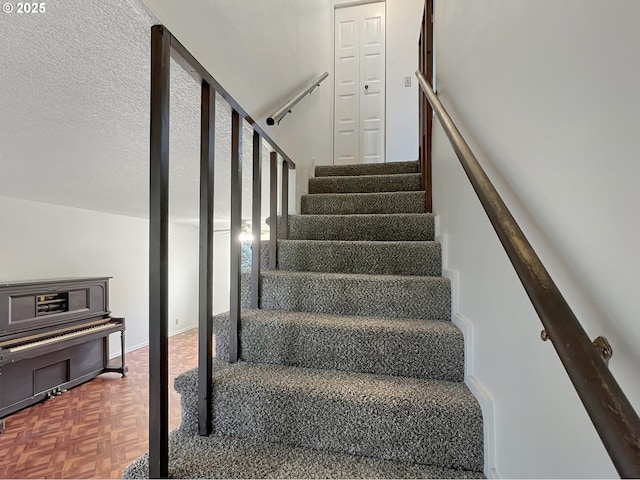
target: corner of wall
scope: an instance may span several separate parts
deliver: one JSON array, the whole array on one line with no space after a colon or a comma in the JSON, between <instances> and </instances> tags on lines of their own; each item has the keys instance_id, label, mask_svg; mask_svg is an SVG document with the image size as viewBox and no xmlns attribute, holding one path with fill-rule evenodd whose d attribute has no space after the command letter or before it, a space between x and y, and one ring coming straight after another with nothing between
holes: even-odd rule
<instances>
[{"instance_id":1,"label":"corner of wall","mask_svg":"<svg viewBox=\"0 0 640 480\"><path fill-rule=\"evenodd\" d=\"M461 314L459 310L459 271L447 268L448 262L447 233L440 233L434 238L441 246L443 267L442 272L443 277L449 279L451 283L452 300L451 305L452 310L451 314L452 322L462 331L464 339L465 363L465 383L478 401L482 409L484 432L484 440L485 476L488 478L501 479L496 466L496 445L495 402L493 396L486 386L475 376L474 359L475 360L473 323L471 319ZM439 217L435 216L436 233L440 231Z\"/></svg>"}]
</instances>

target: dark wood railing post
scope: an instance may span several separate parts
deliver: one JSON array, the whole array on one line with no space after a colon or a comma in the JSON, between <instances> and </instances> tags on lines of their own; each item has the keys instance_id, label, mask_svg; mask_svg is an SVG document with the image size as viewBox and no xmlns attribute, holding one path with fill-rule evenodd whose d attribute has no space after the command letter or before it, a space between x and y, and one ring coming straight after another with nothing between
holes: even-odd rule
<instances>
[{"instance_id":1,"label":"dark wood railing post","mask_svg":"<svg viewBox=\"0 0 640 480\"><path fill-rule=\"evenodd\" d=\"M277 152L273 151L270 154L270 234L269 257L269 270L275 270L277 266L277 250L278 228L277 201L278 180L277 177L278 156Z\"/></svg>"},{"instance_id":2,"label":"dark wood railing post","mask_svg":"<svg viewBox=\"0 0 640 480\"><path fill-rule=\"evenodd\" d=\"M430 213L433 212L432 193L432 137L433 111L428 101L424 99L425 104L424 113L425 114L424 125L426 130L424 142L425 148L425 170L426 212ZM424 54L425 58L424 63L426 78L433 79L433 0L426 0L425 23L425 50Z\"/></svg>"},{"instance_id":3,"label":"dark wood railing post","mask_svg":"<svg viewBox=\"0 0 640 480\"><path fill-rule=\"evenodd\" d=\"M261 265L261 225L262 207L261 202L262 188L262 140L261 136L258 132L254 131L253 138L253 169L252 214L252 238L251 287L251 308L255 309L259 308L259 285Z\"/></svg>"},{"instance_id":4,"label":"dark wood railing post","mask_svg":"<svg viewBox=\"0 0 640 480\"><path fill-rule=\"evenodd\" d=\"M241 296L241 247L240 238L242 205L242 174L241 151L243 118L251 125L260 139L268 142L274 150L271 156L272 253L270 259L275 270L277 243L277 154L287 162L287 168L295 169L295 163L287 155L179 41L162 24L151 27L151 73L149 239L149 413L149 478L168 478L168 238L169 118L170 56L202 85L201 164L200 195L199 282L199 317L198 390L199 432L204 435L211 431L211 352L213 276L213 212L215 95L224 98L232 107L231 204L231 224L230 347L230 362L236 362L239 357L239 331ZM260 212L261 197L259 184L254 186L254 211ZM253 231L259 246L259 221L260 213L254 214ZM254 268L259 268L259 248L257 248L258 261L253 257ZM259 179L262 171L257 170Z\"/></svg>"},{"instance_id":5,"label":"dark wood railing post","mask_svg":"<svg viewBox=\"0 0 640 480\"><path fill-rule=\"evenodd\" d=\"M421 176L421 185L425 191L425 211L430 213L433 211L432 198L432 150L431 146L432 134L433 111L430 104L425 97L419 93L419 161ZM425 6L419 42L419 69L423 76L431 80L433 75L433 0L425 0Z\"/></svg>"},{"instance_id":6,"label":"dark wood railing post","mask_svg":"<svg viewBox=\"0 0 640 480\"><path fill-rule=\"evenodd\" d=\"M151 101L150 124L150 174L149 261L149 363L150 367L149 372L149 478L168 478L168 270L168 217L169 165L169 110L170 34L161 26L153 26L151 32Z\"/></svg>"},{"instance_id":7,"label":"dark wood railing post","mask_svg":"<svg viewBox=\"0 0 640 480\"><path fill-rule=\"evenodd\" d=\"M214 158L215 136L215 93L212 88L207 82L203 80L201 96L201 146L200 169L200 208L199 231L199 291L198 372L198 389L199 433L204 436L210 434L212 430L212 366L211 362L212 352L213 279L213 226L214 204Z\"/></svg>"},{"instance_id":8,"label":"dark wood railing post","mask_svg":"<svg viewBox=\"0 0 640 480\"><path fill-rule=\"evenodd\" d=\"M239 330L241 307L241 241L240 243L242 204L242 116L234 109L232 113L231 152L231 213L230 252L230 319L229 342L229 362L234 363L238 361L239 355Z\"/></svg>"},{"instance_id":9,"label":"dark wood railing post","mask_svg":"<svg viewBox=\"0 0 640 480\"><path fill-rule=\"evenodd\" d=\"M288 208L289 200L288 202L289 194L289 166L287 162L283 160L282 168L281 197L282 219L282 230L281 238L286 239L288 238Z\"/></svg>"},{"instance_id":10,"label":"dark wood railing post","mask_svg":"<svg viewBox=\"0 0 640 480\"><path fill-rule=\"evenodd\" d=\"M421 176L421 188L426 190L425 173L425 124L424 126L425 113L424 109L425 101L418 88L419 125L419 161L418 163ZM422 72L424 72L424 63L425 59L424 50L425 33L424 28L425 28L426 8L424 9L421 27L421 31L418 42L418 58L419 62L418 69Z\"/></svg>"}]
</instances>

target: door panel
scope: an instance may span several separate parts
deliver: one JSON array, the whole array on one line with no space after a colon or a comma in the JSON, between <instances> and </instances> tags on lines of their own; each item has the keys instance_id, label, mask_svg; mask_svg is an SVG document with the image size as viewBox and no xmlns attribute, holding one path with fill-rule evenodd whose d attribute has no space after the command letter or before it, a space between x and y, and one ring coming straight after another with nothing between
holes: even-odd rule
<instances>
[{"instance_id":1,"label":"door panel","mask_svg":"<svg viewBox=\"0 0 640 480\"><path fill-rule=\"evenodd\" d=\"M334 137L334 163L385 162L385 49L384 2L380 2L352 7L335 9L335 94Z\"/></svg>"},{"instance_id":2,"label":"door panel","mask_svg":"<svg viewBox=\"0 0 640 480\"><path fill-rule=\"evenodd\" d=\"M358 96L359 90L359 44L356 20L351 18L340 19L336 18L335 97L336 95L335 109L334 156L346 163L355 161L359 154L358 124L359 100Z\"/></svg>"}]
</instances>

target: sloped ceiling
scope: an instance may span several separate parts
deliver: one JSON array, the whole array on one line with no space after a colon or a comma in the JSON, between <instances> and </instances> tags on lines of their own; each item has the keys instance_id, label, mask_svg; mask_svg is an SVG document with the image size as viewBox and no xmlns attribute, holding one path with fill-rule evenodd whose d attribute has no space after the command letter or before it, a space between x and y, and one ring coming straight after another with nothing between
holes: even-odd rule
<instances>
[{"instance_id":1,"label":"sloped ceiling","mask_svg":"<svg viewBox=\"0 0 640 480\"><path fill-rule=\"evenodd\" d=\"M46 3L46 12L35 14L0 13L0 195L55 204L140 217L148 217L149 139L149 58L150 26L157 22L138 0L113 1L95 0L56 0ZM199 151L199 85L172 61L171 82L171 121L170 218L175 222L192 223L197 219ZM218 107L216 193L217 218L228 215L228 143L224 137L229 128L229 108L219 103ZM245 168L246 190L250 172Z\"/></svg>"}]
</instances>

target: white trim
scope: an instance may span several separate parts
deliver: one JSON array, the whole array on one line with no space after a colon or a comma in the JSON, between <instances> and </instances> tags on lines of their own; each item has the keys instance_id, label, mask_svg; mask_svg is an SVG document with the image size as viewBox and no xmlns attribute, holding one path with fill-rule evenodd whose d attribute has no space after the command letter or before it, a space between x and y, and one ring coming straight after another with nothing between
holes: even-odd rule
<instances>
[{"instance_id":1,"label":"white trim","mask_svg":"<svg viewBox=\"0 0 640 480\"><path fill-rule=\"evenodd\" d=\"M496 434L495 411L495 402L491 393L486 387L475 375L475 360L474 344L473 323L470 319L459 312L459 271L443 267L448 264L448 255L447 234L441 234L434 238L441 243L443 268L442 275L450 280L452 298L451 309L452 322L462 331L464 339L465 366L464 382L478 401L481 407L483 417L484 437L483 441L485 469L484 473L487 478L501 479L496 466ZM439 229L439 222L436 223Z\"/></svg>"},{"instance_id":2,"label":"white trim","mask_svg":"<svg viewBox=\"0 0 640 480\"><path fill-rule=\"evenodd\" d=\"M336 9L345 8L364 5L368 4L377 3L383 2L386 3L386 0L357 0L349 1L347 0L341 3L334 3L334 12L335 10Z\"/></svg>"},{"instance_id":3,"label":"white trim","mask_svg":"<svg viewBox=\"0 0 640 480\"><path fill-rule=\"evenodd\" d=\"M184 333L193 329L197 329L199 325L195 324L191 324L178 330L172 332L167 336L172 337L179 334Z\"/></svg>"},{"instance_id":4,"label":"white trim","mask_svg":"<svg viewBox=\"0 0 640 480\"><path fill-rule=\"evenodd\" d=\"M169 338L179 334L184 333L193 329L197 329L197 325L192 324L183 328L172 332L168 334ZM125 353L129 353L136 350L146 347L150 344L148 340L147 341L125 348ZM122 354L118 352L110 355L109 360L120 356Z\"/></svg>"},{"instance_id":5,"label":"white trim","mask_svg":"<svg viewBox=\"0 0 640 480\"><path fill-rule=\"evenodd\" d=\"M331 35L331 69L329 77L333 79L331 87L331 129L331 140L332 144L331 151L331 165L335 165L335 59L336 55L335 48L335 18L336 10L339 9L377 3L384 3L385 55L385 62L384 66L385 86L384 123L384 137L383 141L384 163L388 163L387 146L387 64L388 59L387 54L387 20L388 16L387 7L387 0L333 0L333 6L331 16L331 23L330 27Z\"/></svg>"}]
</instances>

